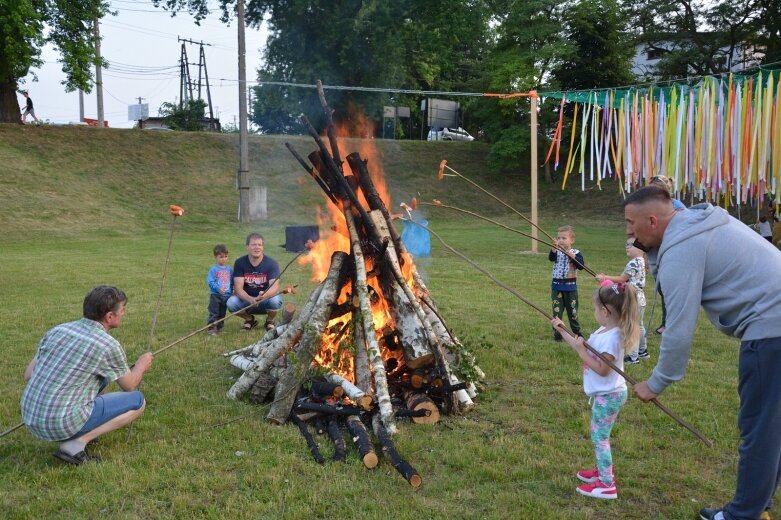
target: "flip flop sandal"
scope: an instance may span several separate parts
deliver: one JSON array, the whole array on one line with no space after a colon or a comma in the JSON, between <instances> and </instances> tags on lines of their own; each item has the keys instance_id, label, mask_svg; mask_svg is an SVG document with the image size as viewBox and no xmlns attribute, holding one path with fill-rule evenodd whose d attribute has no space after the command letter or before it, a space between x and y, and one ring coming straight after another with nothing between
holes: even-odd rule
<instances>
[{"instance_id":1,"label":"flip flop sandal","mask_svg":"<svg viewBox=\"0 0 781 520\"><path fill-rule=\"evenodd\" d=\"M243 325L242 324L242 329L248 331L254 329L258 324L257 320L254 319L250 321L245 321Z\"/></svg>"},{"instance_id":2,"label":"flip flop sandal","mask_svg":"<svg viewBox=\"0 0 781 520\"><path fill-rule=\"evenodd\" d=\"M266 321L264 326L266 331L267 331L274 329L276 327L273 321Z\"/></svg>"},{"instance_id":3,"label":"flip flop sandal","mask_svg":"<svg viewBox=\"0 0 781 520\"><path fill-rule=\"evenodd\" d=\"M99 462L101 461L100 457L95 456L87 454L86 451L81 451L73 455L71 455L61 450L54 453L54 457L66 463L74 465L80 465L86 462L92 461L95 462Z\"/></svg>"}]
</instances>

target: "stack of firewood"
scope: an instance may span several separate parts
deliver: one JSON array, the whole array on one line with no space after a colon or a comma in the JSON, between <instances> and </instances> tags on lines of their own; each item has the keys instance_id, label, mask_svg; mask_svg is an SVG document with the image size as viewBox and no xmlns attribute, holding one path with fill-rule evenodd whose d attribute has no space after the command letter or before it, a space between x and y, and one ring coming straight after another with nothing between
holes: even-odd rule
<instances>
[{"instance_id":1,"label":"stack of firewood","mask_svg":"<svg viewBox=\"0 0 781 520\"><path fill-rule=\"evenodd\" d=\"M471 409L476 392L472 381L461 381L451 367L456 355L461 365L466 358L471 374L482 374L473 359L447 327L393 225L392 218L371 179L365 161L355 152L346 157L351 174L343 172L337 139L321 87L320 98L329 121L328 132L330 151L306 118L302 118L319 148L309 156L310 164L288 145L290 150L343 216L350 242L350 252L333 251L328 274L314 290L299 314L286 323L267 332L259 342L225 354L233 364L244 371L227 394L233 400L248 393L254 401L273 400L267 419L280 425L290 420L300 428L318 462L323 460L306 424L328 433L334 442L336 460L344 460L345 445L340 428L346 428L357 445L362 462L372 468L378 462L365 426L370 425L392 463L414 487L421 484L420 476L396 452L390 437L397 431L396 417L409 417L416 423L437 423L440 413L456 413ZM384 312L389 319L380 321L382 328L375 327L375 315Z\"/></svg>"}]
</instances>

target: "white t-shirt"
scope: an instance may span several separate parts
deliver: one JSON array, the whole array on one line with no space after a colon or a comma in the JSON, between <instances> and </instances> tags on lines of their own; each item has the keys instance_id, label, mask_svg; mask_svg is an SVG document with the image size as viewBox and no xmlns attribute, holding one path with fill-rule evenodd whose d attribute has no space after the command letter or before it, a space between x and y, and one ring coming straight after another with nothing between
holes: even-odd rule
<instances>
[{"instance_id":1,"label":"white t-shirt","mask_svg":"<svg viewBox=\"0 0 781 520\"><path fill-rule=\"evenodd\" d=\"M758 222L758 230L761 236L766 237L772 236L772 230L771 225L769 221L764 221L766 222Z\"/></svg>"},{"instance_id":2,"label":"white t-shirt","mask_svg":"<svg viewBox=\"0 0 781 520\"><path fill-rule=\"evenodd\" d=\"M583 383L585 393L589 396L623 390L627 389L625 379L611 368L607 376L601 376L584 364ZM624 368L620 329L616 327L606 331L603 327L599 327L588 339L588 343L597 351L601 353L608 354L614 357L614 364L623 371Z\"/></svg>"}]
</instances>

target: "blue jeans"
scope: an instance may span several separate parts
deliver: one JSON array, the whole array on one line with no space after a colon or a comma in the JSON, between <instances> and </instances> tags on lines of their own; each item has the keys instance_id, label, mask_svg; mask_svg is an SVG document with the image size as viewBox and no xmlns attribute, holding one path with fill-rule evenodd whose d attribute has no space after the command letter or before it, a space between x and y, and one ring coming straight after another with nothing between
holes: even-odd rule
<instances>
[{"instance_id":1,"label":"blue jeans","mask_svg":"<svg viewBox=\"0 0 781 520\"><path fill-rule=\"evenodd\" d=\"M140 409L144 403L144 399L143 394L139 391L133 391L129 392L116 392L100 395L95 399L93 409L89 419L77 434L71 437L71 439L79 437L89 432L111 420L127 412Z\"/></svg>"},{"instance_id":2,"label":"blue jeans","mask_svg":"<svg viewBox=\"0 0 781 520\"><path fill-rule=\"evenodd\" d=\"M772 498L781 480L781 401L781 337L741 342L740 350L738 391L740 398L738 425L742 442L739 448L739 458L735 497L724 508L725 519L731 520L757 519L764 510L772 504Z\"/></svg>"},{"instance_id":3,"label":"blue jeans","mask_svg":"<svg viewBox=\"0 0 781 520\"><path fill-rule=\"evenodd\" d=\"M283 305L283 301L281 296L278 294L273 297L260 303L253 307L247 310L247 312L254 315L261 314L266 314L268 310L277 311L281 309ZM232 313L237 311L249 305L249 303L241 299L235 295L231 295L227 302L227 309Z\"/></svg>"}]
</instances>

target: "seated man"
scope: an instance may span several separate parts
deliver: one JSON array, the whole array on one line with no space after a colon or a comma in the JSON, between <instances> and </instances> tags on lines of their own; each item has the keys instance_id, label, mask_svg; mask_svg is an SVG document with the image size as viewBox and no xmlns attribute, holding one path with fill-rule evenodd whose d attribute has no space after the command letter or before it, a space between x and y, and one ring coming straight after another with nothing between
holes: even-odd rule
<instances>
[{"instance_id":1,"label":"seated man","mask_svg":"<svg viewBox=\"0 0 781 520\"><path fill-rule=\"evenodd\" d=\"M252 304L256 305L238 314L246 320L242 327L245 330L250 330L257 326L257 322L253 315L258 314L267 314L267 319L264 326L267 330L274 327L274 319L284 303L279 293L279 283L280 271L278 263L272 258L264 255L264 240L261 234L251 232L246 239L246 246L248 254L239 258L235 261L233 270L234 292L227 302L227 310L234 313Z\"/></svg>"},{"instance_id":2,"label":"seated man","mask_svg":"<svg viewBox=\"0 0 781 520\"><path fill-rule=\"evenodd\" d=\"M128 365L125 353L119 342L108 333L111 329L119 327L123 318L127 297L120 289L108 286L97 286L86 295L83 304L83 319L59 325L48 331L40 342L37 353L24 372L24 377L28 382L22 397L21 406L23 420L29 431L39 439L61 442L55 457L67 463L78 465L90 460L100 461L97 457L88 455L85 450L87 444L101 435L125 426L140 416L146 406L143 395L137 389L145 372L151 367L153 356L150 351L141 355L131 370ZM99 395L108 384L116 380L123 391Z\"/></svg>"}]
</instances>

